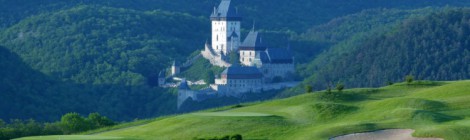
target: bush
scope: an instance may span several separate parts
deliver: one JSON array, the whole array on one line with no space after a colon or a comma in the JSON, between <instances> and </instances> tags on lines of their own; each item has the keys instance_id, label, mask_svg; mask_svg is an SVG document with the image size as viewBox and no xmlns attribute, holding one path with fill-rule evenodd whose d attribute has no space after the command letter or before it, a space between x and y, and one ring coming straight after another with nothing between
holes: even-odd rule
<instances>
[{"instance_id":1,"label":"bush","mask_svg":"<svg viewBox=\"0 0 470 140\"><path fill-rule=\"evenodd\" d=\"M336 85L336 89L340 92L344 89L345 86L343 85L345 84L339 83Z\"/></svg>"},{"instance_id":2,"label":"bush","mask_svg":"<svg viewBox=\"0 0 470 140\"><path fill-rule=\"evenodd\" d=\"M68 113L63 116L62 116L60 124L62 129L65 134L69 134L79 132L85 131L89 130L90 127L89 126L85 119L77 113Z\"/></svg>"},{"instance_id":3,"label":"bush","mask_svg":"<svg viewBox=\"0 0 470 140\"><path fill-rule=\"evenodd\" d=\"M409 84L413 82L414 81L414 77L412 75L408 75L405 77L405 81Z\"/></svg>"},{"instance_id":4,"label":"bush","mask_svg":"<svg viewBox=\"0 0 470 140\"><path fill-rule=\"evenodd\" d=\"M231 136L231 140L242 140L242 138L243 140L242 135L238 134L234 134L236 135Z\"/></svg>"},{"instance_id":5,"label":"bush","mask_svg":"<svg viewBox=\"0 0 470 140\"><path fill-rule=\"evenodd\" d=\"M313 92L313 87L311 85L307 85L305 88L306 93L310 93Z\"/></svg>"}]
</instances>

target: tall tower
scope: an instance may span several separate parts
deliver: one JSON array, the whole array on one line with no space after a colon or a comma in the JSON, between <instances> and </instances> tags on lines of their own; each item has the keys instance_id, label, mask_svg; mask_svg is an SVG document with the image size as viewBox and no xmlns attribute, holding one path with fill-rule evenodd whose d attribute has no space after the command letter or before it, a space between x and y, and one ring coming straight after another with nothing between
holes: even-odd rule
<instances>
[{"instance_id":1,"label":"tall tower","mask_svg":"<svg viewBox=\"0 0 470 140\"><path fill-rule=\"evenodd\" d=\"M211 15L212 27L212 49L217 53L226 55L232 51L237 51L240 44L240 26L242 18L238 13L238 10L231 6L231 0L222 0L218 7L214 7L214 11Z\"/></svg>"}]
</instances>

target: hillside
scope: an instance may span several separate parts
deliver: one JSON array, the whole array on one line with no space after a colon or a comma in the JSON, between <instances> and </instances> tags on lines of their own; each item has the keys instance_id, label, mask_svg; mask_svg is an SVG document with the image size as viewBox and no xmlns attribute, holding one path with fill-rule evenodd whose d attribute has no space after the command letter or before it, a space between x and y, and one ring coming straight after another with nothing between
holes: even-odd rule
<instances>
[{"instance_id":1,"label":"hillside","mask_svg":"<svg viewBox=\"0 0 470 140\"><path fill-rule=\"evenodd\" d=\"M255 18L259 26L269 30L302 32L314 25L327 22L334 18L359 12L365 9L382 8L392 8L411 9L429 6L467 6L470 4L465 0L442 1L440 0L397 0L393 1L381 0L352 0L348 1L338 0L332 0L328 1L320 0L290 0L292 1L279 0L268 2L261 0L238 0L236 2L247 23L251 23ZM186 13L196 16L208 16L212 9L219 2L212 0L182 0L178 1L156 0L141 0L137 1L119 0L108 0L104 1L86 0L43 0L39 1L33 0L18 0L14 1L4 0L0 0L0 8L5 10L0 10L0 29L13 25L28 17L46 12L54 12L82 5L89 5L119 8L142 11L157 10L170 11ZM249 30L251 24L242 25Z\"/></svg>"},{"instance_id":2,"label":"hillside","mask_svg":"<svg viewBox=\"0 0 470 140\"><path fill-rule=\"evenodd\" d=\"M469 25L468 18L470 13L468 9L452 9L452 8L426 15L428 16L410 18L393 26L388 30L372 33L370 32L366 35L342 41L335 45L328 51L320 55L313 61L309 63L305 71L304 76L310 75L304 83L313 85L316 89L325 89L328 82L343 82L349 87L367 87L371 86L375 87L383 85L389 82L401 81L403 76L409 74L414 75L416 79L435 80L453 80L466 79L470 78L470 58L468 45L470 32L467 29Z\"/></svg>"},{"instance_id":3,"label":"hillside","mask_svg":"<svg viewBox=\"0 0 470 140\"><path fill-rule=\"evenodd\" d=\"M15 62L2 69L8 73L14 73L16 69L8 69L16 63L29 70L19 71L39 77L34 79L18 76L16 83L15 78L5 78L0 84L16 87L12 90L2 90L10 98L0 108L13 108L18 113L0 114L0 118L7 120L17 118L25 119L32 118L43 121L51 121L68 112L77 112L83 114L98 112L115 120L131 120L175 113L173 89L166 90L155 87L158 72L168 67L173 59L184 61L188 56L202 47L204 42L209 36L210 26L208 16L217 1L203 0L184 0L180 1L152 0L131 1L121 0L96 1L92 0L44 0L40 1L24 0L12 1L0 0L0 44L13 54L18 56L21 62ZM402 0L390 2L367 0L346 1L340 0L329 1L317 0L274 1L268 2L260 0L239 0L236 4L244 17L243 28L250 29L255 18L256 28L261 31L268 45L275 47L286 46L290 37L299 63L308 63L325 49L341 40L317 40L307 37L311 34L301 35L314 25L326 22L338 17L372 8L393 8L412 9L421 7L451 5L462 6L469 5L465 0L459 0L450 2L435 0L428 1L416 0ZM317 71L310 68L313 64L299 67L299 69L309 68L301 72L306 77ZM208 67L206 62L200 62L185 75ZM195 79L208 78L211 71L205 71L191 78ZM353 27L346 27L336 33L352 36L357 36L345 30ZM351 19L371 15L376 16L373 11L366 12ZM402 20L401 12L396 12L393 22ZM22 105L29 101L33 101L27 108ZM329 36L329 33L319 32L323 36ZM214 68L211 72L215 73L221 69ZM357 27L362 30L371 29ZM299 40L296 35L302 36Z\"/></svg>"},{"instance_id":4,"label":"hillside","mask_svg":"<svg viewBox=\"0 0 470 140\"><path fill-rule=\"evenodd\" d=\"M83 114L94 112L100 112L115 120L129 120L139 118L145 118L169 114L176 111L176 98L170 91L143 86L136 86L132 87L118 84L114 85L111 84L103 85L78 84L70 82L65 82L37 71L28 66L18 55L0 46L0 80L3 84L0 84L0 106L1 114L0 119L8 121L13 118L18 119L34 119L41 122L46 121L58 121L63 114L71 112L77 112Z\"/></svg>"},{"instance_id":5,"label":"hillside","mask_svg":"<svg viewBox=\"0 0 470 140\"><path fill-rule=\"evenodd\" d=\"M402 83L380 88L367 88L346 90L341 92L333 91L333 93L319 92L306 94L284 99L224 108L158 119L148 124L99 133L86 138L106 138L117 139L121 138L146 139L191 139L195 137L204 138L237 134L241 134L247 139L327 139L331 137L351 133L393 128L409 128L417 131L412 135L419 137L438 137L446 139L463 139L470 136L465 132L470 131L469 116L470 87L470 81L440 82L418 81L411 84ZM71 138L78 138L86 136L71 136ZM65 135L60 137L67 138Z\"/></svg>"},{"instance_id":6,"label":"hillside","mask_svg":"<svg viewBox=\"0 0 470 140\"><path fill-rule=\"evenodd\" d=\"M145 84L154 85L157 72L169 66L171 58L183 58L200 46L188 44L206 39L203 30L190 30L194 27L208 30L207 20L183 14L158 11L148 12L102 7L81 6L71 9L49 14L43 14L26 19L16 25L9 28L1 34L0 41L5 46L21 56L23 60L34 68L48 75L54 76L65 81L71 81L83 84L108 84L141 85ZM183 30L189 32L181 32Z\"/></svg>"}]
</instances>

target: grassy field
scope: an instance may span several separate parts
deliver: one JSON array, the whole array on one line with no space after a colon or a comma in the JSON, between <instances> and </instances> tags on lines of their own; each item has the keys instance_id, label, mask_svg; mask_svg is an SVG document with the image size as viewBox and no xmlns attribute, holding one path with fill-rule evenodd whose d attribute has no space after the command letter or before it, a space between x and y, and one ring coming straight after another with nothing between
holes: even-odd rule
<instances>
[{"instance_id":1,"label":"grassy field","mask_svg":"<svg viewBox=\"0 0 470 140\"><path fill-rule=\"evenodd\" d=\"M124 138L118 137L114 137L100 136L82 135L55 135L53 136L45 136L31 137L27 137L19 139L20 140L113 140L122 139Z\"/></svg>"},{"instance_id":2,"label":"grassy field","mask_svg":"<svg viewBox=\"0 0 470 140\"><path fill-rule=\"evenodd\" d=\"M409 84L402 83L380 88L374 88L352 89L341 92L334 92L330 94L323 92L310 93L289 98L247 105L237 108L205 111L160 119L141 125L93 134L89 139L112 138L117 139L121 138L148 139L191 139L195 137L208 137L241 134L247 139L326 139L336 136L352 133L394 128L413 129L417 131L412 135L419 137L439 137L448 140L458 140L470 137L470 98L470 81L440 82L421 81ZM79 136L69 136L78 139ZM62 135L62 139L67 138Z\"/></svg>"}]
</instances>

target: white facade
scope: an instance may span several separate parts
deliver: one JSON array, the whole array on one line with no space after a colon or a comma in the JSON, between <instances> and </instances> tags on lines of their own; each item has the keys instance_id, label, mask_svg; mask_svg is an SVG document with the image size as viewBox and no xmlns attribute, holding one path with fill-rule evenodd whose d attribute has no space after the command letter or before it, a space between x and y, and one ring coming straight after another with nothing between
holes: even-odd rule
<instances>
[{"instance_id":1,"label":"white facade","mask_svg":"<svg viewBox=\"0 0 470 140\"><path fill-rule=\"evenodd\" d=\"M252 50L240 50L240 61L242 65L247 66L254 66L254 63L253 63L255 59L256 53L256 51Z\"/></svg>"},{"instance_id":2,"label":"white facade","mask_svg":"<svg viewBox=\"0 0 470 140\"><path fill-rule=\"evenodd\" d=\"M227 96L240 97L242 93L253 92L259 92L263 89L263 85L264 83L262 78L252 79L230 79L223 78L219 79L216 79L216 84L211 86L211 88L217 91L221 94Z\"/></svg>"},{"instance_id":3,"label":"white facade","mask_svg":"<svg viewBox=\"0 0 470 140\"><path fill-rule=\"evenodd\" d=\"M240 26L241 22L239 21L216 20L212 20L212 48L216 53L220 53L221 52L225 55L226 55L232 51L237 50L240 44ZM236 36L231 36L234 35Z\"/></svg>"}]
</instances>

